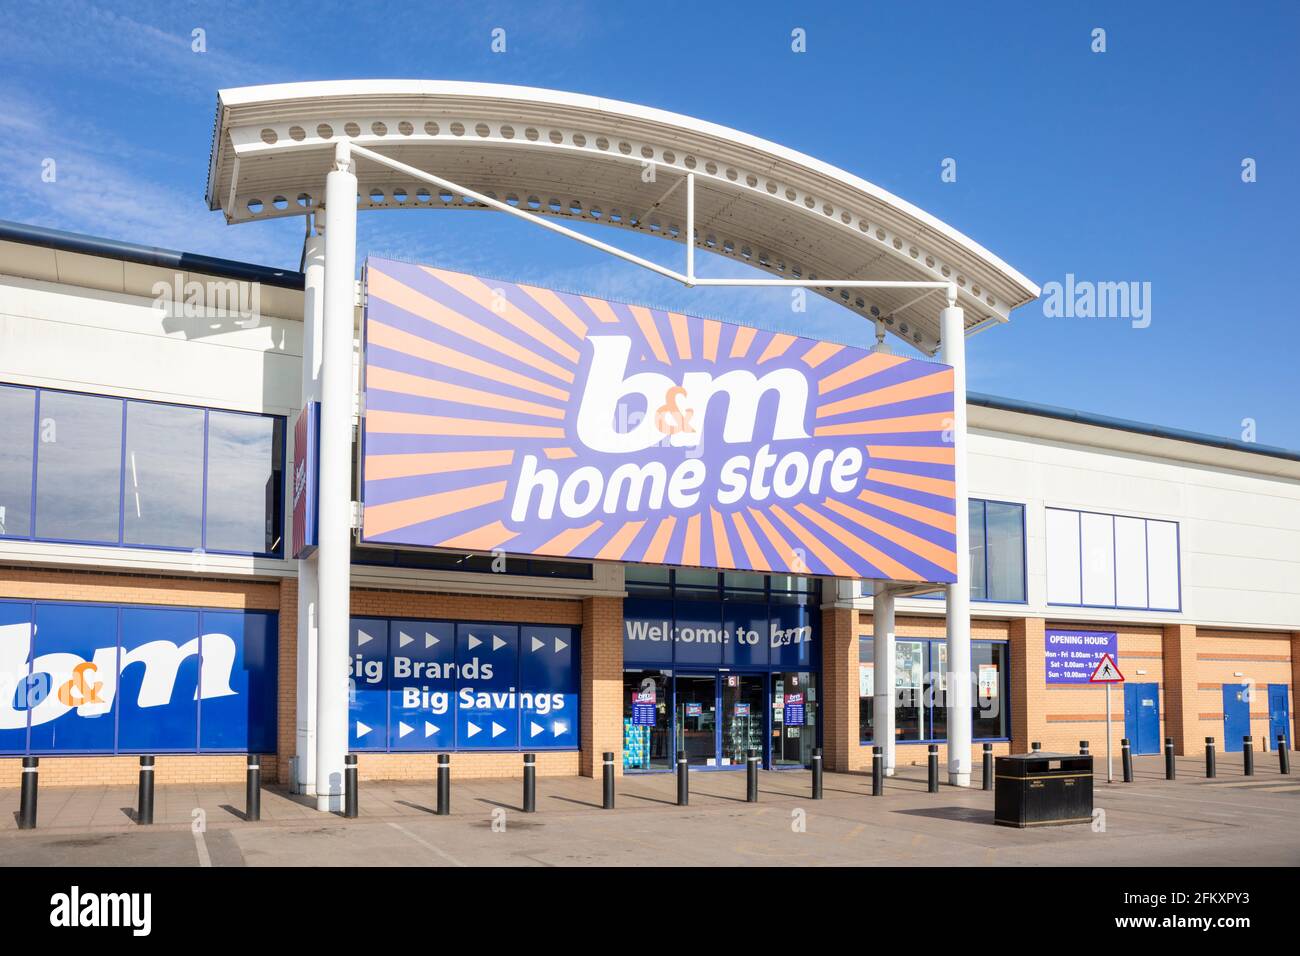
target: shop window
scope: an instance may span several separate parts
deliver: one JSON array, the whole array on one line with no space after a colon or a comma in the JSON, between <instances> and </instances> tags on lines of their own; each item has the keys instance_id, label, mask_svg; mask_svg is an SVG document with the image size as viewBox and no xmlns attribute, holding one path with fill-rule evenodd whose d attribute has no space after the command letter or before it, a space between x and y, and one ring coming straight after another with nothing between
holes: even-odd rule
<instances>
[{"instance_id":1,"label":"shop window","mask_svg":"<svg viewBox=\"0 0 1300 956\"><path fill-rule=\"evenodd\" d=\"M268 553L280 550L280 515L283 490L283 419L215 411L210 413L207 455L208 462L207 523L207 549L218 551Z\"/></svg>"},{"instance_id":2,"label":"shop window","mask_svg":"<svg viewBox=\"0 0 1300 956\"><path fill-rule=\"evenodd\" d=\"M971 600L1005 603L1026 603L1024 505L1014 503L969 499L969 515ZM941 599L942 591L923 596L930 599Z\"/></svg>"},{"instance_id":3,"label":"shop window","mask_svg":"<svg viewBox=\"0 0 1300 956\"><path fill-rule=\"evenodd\" d=\"M34 442L36 394L34 390L0 385L0 537L9 536L25 537L30 535L32 477Z\"/></svg>"},{"instance_id":4,"label":"shop window","mask_svg":"<svg viewBox=\"0 0 1300 956\"><path fill-rule=\"evenodd\" d=\"M124 545L189 548L202 539L204 413L202 409L128 401L127 407L123 537Z\"/></svg>"},{"instance_id":5,"label":"shop window","mask_svg":"<svg viewBox=\"0 0 1300 956\"><path fill-rule=\"evenodd\" d=\"M282 418L0 384L0 537L87 544L277 556L282 553L284 428Z\"/></svg>"},{"instance_id":6,"label":"shop window","mask_svg":"<svg viewBox=\"0 0 1300 956\"><path fill-rule=\"evenodd\" d=\"M945 641L896 639L895 676L895 739L899 742L942 741L947 737L947 687L946 664L947 647ZM971 641L972 693L972 739L1000 739L1008 736L1009 728L1006 703L1008 680L1006 642ZM860 742L870 744L875 738L874 664L874 642L872 636L861 636L859 642L859 718Z\"/></svg>"},{"instance_id":7,"label":"shop window","mask_svg":"<svg viewBox=\"0 0 1300 956\"><path fill-rule=\"evenodd\" d=\"M669 709L671 705L669 672L654 670L630 670L624 672L623 687L623 766L625 770L668 770L673 767L670 749Z\"/></svg>"},{"instance_id":8,"label":"shop window","mask_svg":"<svg viewBox=\"0 0 1300 956\"><path fill-rule=\"evenodd\" d=\"M40 397L38 432L35 533L38 538L93 543L116 544L119 540L119 522L123 404L120 400L44 390Z\"/></svg>"}]
</instances>

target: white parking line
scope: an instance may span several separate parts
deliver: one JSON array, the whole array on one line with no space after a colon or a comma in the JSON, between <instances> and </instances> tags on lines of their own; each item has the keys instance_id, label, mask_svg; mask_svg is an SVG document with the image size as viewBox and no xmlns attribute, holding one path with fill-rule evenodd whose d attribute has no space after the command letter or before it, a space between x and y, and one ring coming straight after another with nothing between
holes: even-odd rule
<instances>
[{"instance_id":1,"label":"white parking line","mask_svg":"<svg viewBox=\"0 0 1300 956\"><path fill-rule=\"evenodd\" d=\"M405 835L413 841L440 856L453 866L462 867L467 865L435 845L431 844L405 828L394 822L390 822L389 825Z\"/></svg>"},{"instance_id":2,"label":"white parking line","mask_svg":"<svg viewBox=\"0 0 1300 956\"><path fill-rule=\"evenodd\" d=\"M211 859L206 845L204 836L202 830L197 830L193 833L199 860L200 867L212 867Z\"/></svg>"}]
</instances>

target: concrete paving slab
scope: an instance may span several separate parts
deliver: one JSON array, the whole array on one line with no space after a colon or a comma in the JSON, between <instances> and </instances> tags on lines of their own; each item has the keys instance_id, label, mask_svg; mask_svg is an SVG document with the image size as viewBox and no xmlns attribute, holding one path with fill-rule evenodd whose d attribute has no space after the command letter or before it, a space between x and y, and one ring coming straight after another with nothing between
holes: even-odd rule
<instances>
[{"instance_id":1,"label":"concrete paving slab","mask_svg":"<svg viewBox=\"0 0 1300 956\"><path fill-rule=\"evenodd\" d=\"M270 786L262 790L262 822L245 822L242 786L158 787L153 827L135 826L123 810L135 805L135 787L94 787L43 791L38 831L18 832L11 812L0 817L0 865L336 866L775 865L919 865L946 866L1131 865L1163 866L1294 865L1300 863L1300 784L1273 771L1253 778L1232 777L1233 755L1221 756L1219 779L1205 780L1200 760L1179 758L1177 780L1164 780L1163 757L1137 757L1134 784L1096 782L1094 824L1017 830L992 823L992 793L943 785L935 795L927 792L924 768L904 767L876 799L867 774L826 774L823 800L813 801L807 772L762 772L758 804L746 803L744 772L693 772L689 807L676 807L676 780L671 774L631 775L619 779L616 810L601 810L601 781L582 778L539 779L536 814L523 814L520 780L454 780L450 816L436 817L433 782L363 782L357 820L316 812L313 799ZM0 791L1 805L17 807L17 790Z\"/></svg>"}]
</instances>

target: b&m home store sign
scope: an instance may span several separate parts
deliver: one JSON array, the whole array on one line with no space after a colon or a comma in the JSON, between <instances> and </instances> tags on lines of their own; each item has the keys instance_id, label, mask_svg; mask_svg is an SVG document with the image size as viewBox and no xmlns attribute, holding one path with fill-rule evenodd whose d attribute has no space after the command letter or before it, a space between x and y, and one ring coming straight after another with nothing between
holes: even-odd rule
<instances>
[{"instance_id":1,"label":"b&m home store sign","mask_svg":"<svg viewBox=\"0 0 1300 956\"><path fill-rule=\"evenodd\" d=\"M953 378L947 366L637 306L373 258L366 266L364 496L363 538L366 542L565 557L933 582L954 581Z\"/></svg>"}]
</instances>

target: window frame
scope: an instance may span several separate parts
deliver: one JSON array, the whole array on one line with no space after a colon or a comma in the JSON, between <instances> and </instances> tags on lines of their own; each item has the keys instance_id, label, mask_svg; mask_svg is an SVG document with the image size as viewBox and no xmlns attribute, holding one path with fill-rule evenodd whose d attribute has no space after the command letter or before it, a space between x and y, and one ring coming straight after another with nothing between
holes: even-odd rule
<instances>
[{"instance_id":1,"label":"window frame","mask_svg":"<svg viewBox=\"0 0 1300 956\"><path fill-rule=\"evenodd\" d=\"M974 603L1028 606L1029 602L1027 572L1027 549L1028 545L1027 528L1027 503L1013 500L968 496L968 504L979 501L982 506L983 517L982 528L983 579L985 583L985 597L970 596L970 601ZM1020 555L1021 559L1021 599L993 598L987 597L989 577L988 568L989 559L987 507L989 503L1019 508L1021 537ZM938 600L940 595L936 593L919 595L919 599Z\"/></svg>"},{"instance_id":2,"label":"window frame","mask_svg":"<svg viewBox=\"0 0 1300 956\"><path fill-rule=\"evenodd\" d=\"M1010 740L1012 706L1010 674L1012 664L1009 639L989 638L971 640L972 646L976 644L1000 645L1004 648L1003 655L1004 665L1000 673L1000 692L1007 724L1007 734L1003 736L987 737L972 736L972 743L991 743L1006 742ZM919 739L895 739L895 747L928 744L946 744L949 738L933 736L934 724L932 714L934 707L923 702L921 707L925 724L923 737ZM925 674L938 673L931 665L932 659L937 660L933 647L946 644L946 639L896 635L894 640L922 643L926 645L925 656L926 668L922 676L921 695L925 695L929 687L924 682ZM860 663L863 640L875 641L874 632L860 632L858 636L859 656ZM859 746L873 746L877 742L873 739L860 739Z\"/></svg>"},{"instance_id":3,"label":"window frame","mask_svg":"<svg viewBox=\"0 0 1300 956\"><path fill-rule=\"evenodd\" d=\"M134 398L110 394L0 382L7 387L31 391L35 397L33 409L33 452L31 464L31 494L27 535L0 534L0 542L12 541L183 553L200 553L227 556L284 559L287 486L290 470L287 457L287 417L277 414ZM37 534L40 451L41 399L45 393L71 395L119 402L122 423L118 449L119 467L117 531L116 541L95 541L84 539L41 536ZM125 543L125 479L129 403L197 410L203 414L203 453L200 510L200 538L196 547ZM208 453L211 412L270 419L273 423L273 432L278 435L281 486L274 520L279 529L279 546L273 550L249 551L207 548L209 457Z\"/></svg>"},{"instance_id":4,"label":"window frame","mask_svg":"<svg viewBox=\"0 0 1300 956\"><path fill-rule=\"evenodd\" d=\"M1046 592L1044 599L1046 606L1104 610L1139 611L1153 613L1179 614L1183 613L1181 566L1181 522L1175 519L1152 517L1137 514L1108 512L1044 504L1044 546L1047 559L1045 566L1045 587L1051 574L1049 545L1047 541L1047 511L1055 511L1076 515L1080 525L1079 539L1080 599L1079 603L1052 601ZM1115 581L1113 589L1115 604L1097 604L1084 601L1083 574L1084 564L1082 522L1082 515L1094 515L1109 518L1112 522L1112 539L1111 566ZM1142 521L1146 546L1146 556L1147 606L1134 606L1119 603L1117 546L1115 542L1114 522L1116 518ZM1177 606L1172 608L1151 606L1150 584L1151 574L1150 527L1152 522L1174 525L1174 536L1175 578L1177 589Z\"/></svg>"}]
</instances>

